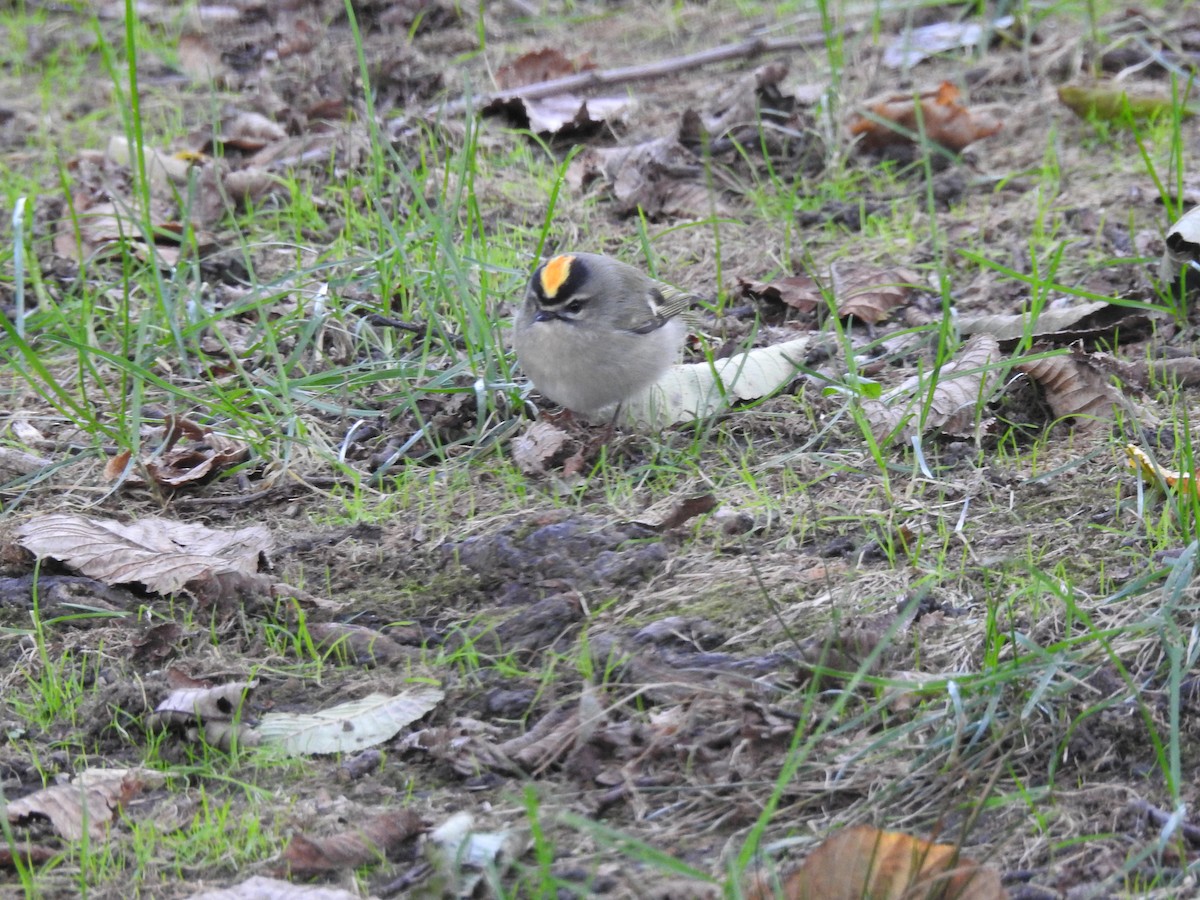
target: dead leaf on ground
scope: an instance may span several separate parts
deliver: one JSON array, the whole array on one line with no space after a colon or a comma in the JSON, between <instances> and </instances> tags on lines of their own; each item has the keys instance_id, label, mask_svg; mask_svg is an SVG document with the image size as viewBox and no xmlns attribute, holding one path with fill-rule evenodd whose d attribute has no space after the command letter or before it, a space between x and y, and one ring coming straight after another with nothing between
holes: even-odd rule
<instances>
[{"instance_id":1,"label":"dead leaf on ground","mask_svg":"<svg viewBox=\"0 0 1200 900\"><path fill-rule=\"evenodd\" d=\"M945 21L906 30L885 48L882 59L884 65L890 68L907 69L935 55L954 50L969 50L980 47L988 39L1000 31L1011 27L1016 20L1011 16L1003 16L990 23L959 21Z\"/></svg>"},{"instance_id":2,"label":"dead leaf on ground","mask_svg":"<svg viewBox=\"0 0 1200 900\"><path fill-rule=\"evenodd\" d=\"M706 514L716 508L718 501L713 493L707 491L681 498L669 497L645 510L631 521L660 532L676 528L697 516Z\"/></svg>"},{"instance_id":3,"label":"dead leaf on ground","mask_svg":"<svg viewBox=\"0 0 1200 900\"><path fill-rule=\"evenodd\" d=\"M162 447L145 459L142 464L148 478L161 487L174 488L199 484L248 459L251 452L247 444L214 432L207 428L184 417L168 417ZM132 454L125 450L113 457L105 467L105 476L109 481L124 476L127 484L143 484L145 480L138 471L126 472Z\"/></svg>"},{"instance_id":4,"label":"dead leaf on ground","mask_svg":"<svg viewBox=\"0 0 1200 900\"><path fill-rule=\"evenodd\" d=\"M19 543L39 558L52 557L81 573L109 584L141 583L151 592L167 595L183 589L186 585L211 581L221 575L255 576L261 556L269 552L274 544L269 531L258 525L229 532L157 517L148 517L126 524L113 520L66 514L51 514L32 520L19 529Z\"/></svg>"},{"instance_id":5,"label":"dead leaf on ground","mask_svg":"<svg viewBox=\"0 0 1200 900\"><path fill-rule=\"evenodd\" d=\"M608 187L616 201L617 213L632 216L640 210L649 217L708 215L712 213L727 214L727 206L710 191L703 178L704 168L699 158L675 139L661 138L630 146L607 148L589 148L575 158L568 167L566 181L580 191L599 179Z\"/></svg>"},{"instance_id":6,"label":"dead leaf on ground","mask_svg":"<svg viewBox=\"0 0 1200 900\"><path fill-rule=\"evenodd\" d=\"M281 858L280 874L287 873L294 877L310 877L344 869L352 869L381 862L406 842L426 830L426 823L413 810L401 809L375 816L338 834L322 837L311 837L301 834L293 835Z\"/></svg>"},{"instance_id":7,"label":"dead leaf on ground","mask_svg":"<svg viewBox=\"0 0 1200 900\"><path fill-rule=\"evenodd\" d=\"M806 337L766 347L756 348L725 359L673 366L654 384L622 405L620 414L622 421L635 428L658 429L711 416L739 402L765 398L789 384L804 363L812 341Z\"/></svg>"},{"instance_id":8,"label":"dead leaf on ground","mask_svg":"<svg viewBox=\"0 0 1200 900\"><path fill-rule=\"evenodd\" d=\"M358 751L390 739L401 729L420 719L439 704L444 696L442 689L429 685L410 685L400 693L391 696L376 693L313 713L270 713L263 715L254 731L264 746L274 746L291 755L316 755Z\"/></svg>"},{"instance_id":9,"label":"dead leaf on ground","mask_svg":"<svg viewBox=\"0 0 1200 900\"><path fill-rule=\"evenodd\" d=\"M880 150L895 146L912 144L922 133L930 140L956 152L980 139L993 135L1001 129L1001 123L989 115L972 112L961 103L959 89L950 82L943 82L936 90L925 92L916 97L912 94L896 93L866 103L866 112L853 114L849 123L850 136L860 136L862 147L872 150Z\"/></svg>"},{"instance_id":10,"label":"dead leaf on ground","mask_svg":"<svg viewBox=\"0 0 1200 900\"><path fill-rule=\"evenodd\" d=\"M1190 210L1171 226L1166 236L1166 246L1159 270L1159 278L1166 285L1174 285L1182 279L1188 291L1193 290L1200 281L1200 205Z\"/></svg>"},{"instance_id":11,"label":"dead leaf on ground","mask_svg":"<svg viewBox=\"0 0 1200 900\"><path fill-rule=\"evenodd\" d=\"M166 780L161 774L145 769L97 769L83 771L69 783L50 787L10 802L5 809L9 825L23 824L33 817L48 818L56 832L68 840L81 840L86 833L92 840L101 841L106 839L109 826L127 803L144 789L160 785Z\"/></svg>"},{"instance_id":12,"label":"dead leaf on ground","mask_svg":"<svg viewBox=\"0 0 1200 900\"><path fill-rule=\"evenodd\" d=\"M973 337L960 348L954 359L941 366L933 396L925 409L931 376L927 374L912 377L877 400L862 400L862 409L870 423L877 440L907 441L919 431L923 434L935 429L944 429L955 434L961 434L981 411L983 401L987 399L996 377L995 364L1000 358L998 343L991 335L981 334ZM924 422L917 421L924 409Z\"/></svg>"},{"instance_id":13,"label":"dead leaf on ground","mask_svg":"<svg viewBox=\"0 0 1200 900\"><path fill-rule=\"evenodd\" d=\"M0 447L0 484L28 475L36 473L50 466L52 461L14 448Z\"/></svg>"},{"instance_id":14,"label":"dead leaf on ground","mask_svg":"<svg viewBox=\"0 0 1200 900\"><path fill-rule=\"evenodd\" d=\"M255 876L231 887L193 894L186 900L360 900L361 894L334 887L317 885L296 885L289 881L275 879L264 876Z\"/></svg>"},{"instance_id":15,"label":"dead leaf on ground","mask_svg":"<svg viewBox=\"0 0 1200 900\"><path fill-rule=\"evenodd\" d=\"M1081 118L1120 122L1127 113L1135 120L1151 119L1161 115L1175 113L1175 103L1169 95L1128 91L1119 85L1109 83L1086 86L1076 85L1062 85L1056 90L1060 101ZM1195 111L1187 107L1182 107L1179 112L1184 119L1194 116Z\"/></svg>"},{"instance_id":16,"label":"dead leaf on ground","mask_svg":"<svg viewBox=\"0 0 1200 900\"><path fill-rule=\"evenodd\" d=\"M1149 327L1150 319L1146 311L1103 301L1043 308L1034 319L1027 313L965 317L959 323L959 331L965 335L986 333L995 337L1002 347L1010 347L1023 338L1033 338L1064 345L1078 340L1093 341L1113 338L1119 334L1123 340L1132 339Z\"/></svg>"},{"instance_id":17,"label":"dead leaf on ground","mask_svg":"<svg viewBox=\"0 0 1200 900\"><path fill-rule=\"evenodd\" d=\"M556 424L548 421L536 421L512 441L512 456L514 461L524 475L544 475L556 464L561 462L577 450L577 443L567 431Z\"/></svg>"},{"instance_id":18,"label":"dead leaf on ground","mask_svg":"<svg viewBox=\"0 0 1200 900\"><path fill-rule=\"evenodd\" d=\"M245 702L257 682L230 682L214 686L202 684L175 688L146 719L146 729L153 733L171 727L193 741L203 738L205 743L223 749L230 749L234 743L247 747L257 745L259 741L243 708Z\"/></svg>"},{"instance_id":19,"label":"dead leaf on ground","mask_svg":"<svg viewBox=\"0 0 1200 900\"><path fill-rule=\"evenodd\" d=\"M496 73L496 82L501 89L509 90L536 83L596 69L596 65L586 53L575 60L569 59L557 48L545 48L523 54L512 61L500 67Z\"/></svg>"},{"instance_id":20,"label":"dead leaf on ground","mask_svg":"<svg viewBox=\"0 0 1200 900\"><path fill-rule=\"evenodd\" d=\"M374 629L354 624L309 622L308 629L316 649L324 653L332 651L335 659L345 658L349 663L367 666L376 666L410 658L409 651L386 635Z\"/></svg>"},{"instance_id":21,"label":"dead leaf on ground","mask_svg":"<svg viewBox=\"0 0 1200 900\"><path fill-rule=\"evenodd\" d=\"M1058 355L1015 365L1015 370L1026 374L1042 387L1046 401L1057 420L1068 417L1083 417L1090 423L1108 421L1113 417L1113 405L1120 402L1120 394L1110 382L1106 372L1085 358L1074 356Z\"/></svg>"},{"instance_id":22,"label":"dead leaf on ground","mask_svg":"<svg viewBox=\"0 0 1200 900\"><path fill-rule=\"evenodd\" d=\"M861 264L842 264L831 267L831 280L836 303L837 312L840 317L854 317L865 323L876 324L889 317L894 309L908 302L915 290L923 286L919 275L911 270L900 268L885 269Z\"/></svg>"},{"instance_id":23,"label":"dead leaf on ground","mask_svg":"<svg viewBox=\"0 0 1200 900\"><path fill-rule=\"evenodd\" d=\"M459 897L472 897L486 870L504 871L523 853L525 841L514 831L488 832L475 830L473 816L467 812L457 812L429 832L425 847L426 855L453 885L449 894Z\"/></svg>"},{"instance_id":24,"label":"dead leaf on ground","mask_svg":"<svg viewBox=\"0 0 1200 900\"><path fill-rule=\"evenodd\" d=\"M789 900L988 900L1006 900L1008 894L1002 887L999 871L961 856L955 845L931 843L902 833L862 825L844 830L827 839L810 855L801 868L785 880L781 896ZM760 880L749 892L751 900L763 900L777 895L772 886Z\"/></svg>"},{"instance_id":25,"label":"dead leaf on ground","mask_svg":"<svg viewBox=\"0 0 1200 900\"><path fill-rule=\"evenodd\" d=\"M825 303L824 297L817 282L810 276L802 274L791 276L782 276L766 282L739 279L737 291L740 295L749 299L765 303L782 304L803 313L813 312Z\"/></svg>"}]
</instances>

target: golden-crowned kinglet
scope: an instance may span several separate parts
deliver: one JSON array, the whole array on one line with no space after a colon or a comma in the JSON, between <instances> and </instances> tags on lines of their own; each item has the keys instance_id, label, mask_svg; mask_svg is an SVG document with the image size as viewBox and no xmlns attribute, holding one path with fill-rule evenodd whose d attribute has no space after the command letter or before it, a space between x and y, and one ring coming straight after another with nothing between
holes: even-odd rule
<instances>
[{"instance_id":1,"label":"golden-crowned kinglet","mask_svg":"<svg viewBox=\"0 0 1200 900\"><path fill-rule=\"evenodd\" d=\"M587 252L556 256L536 269L515 318L513 342L519 362L537 389L547 398L587 417L624 401L655 382L677 359L688 329L678 316L687 309L692 298L652 279L634 267L608 257Z\"/></svg>"}]
</instances>

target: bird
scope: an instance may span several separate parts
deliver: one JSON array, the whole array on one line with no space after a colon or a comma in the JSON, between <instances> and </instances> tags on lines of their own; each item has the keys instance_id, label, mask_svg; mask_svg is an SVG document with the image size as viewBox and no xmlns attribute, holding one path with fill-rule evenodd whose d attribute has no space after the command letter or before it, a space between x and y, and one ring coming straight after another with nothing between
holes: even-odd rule
<instances>
[{"instance_id":1,"label":"bird","mask_svg":"<svg viewBox=\"0 0 1200 900\"><path fill-rule=\"evenodd\" d=\"M521 368L544 397L586 418L595 418L653 385L678 359L688 331L681 315L691 307L693 297L651 278L636 267L602 254L575 252L555 256L535 269L514 319L513 344Z\"/></svg>"}]
</instances>

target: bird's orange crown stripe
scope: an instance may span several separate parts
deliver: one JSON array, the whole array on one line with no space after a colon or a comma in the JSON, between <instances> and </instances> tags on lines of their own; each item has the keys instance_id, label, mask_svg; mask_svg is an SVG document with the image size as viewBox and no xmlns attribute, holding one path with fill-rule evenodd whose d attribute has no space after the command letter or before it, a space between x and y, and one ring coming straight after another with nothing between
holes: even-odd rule
<instances>
[{"instance_id":1,"label":"bird's orange crown stripe","mask_svg":"<svg viewBox=\"0 0 1200 900\"><path fill-rule=\"evenodd\" d=\"M542 269L541 278L542 293L547 298L554 298L570 275L571 267L576 257L570 255L560 255L548 261Z\"/></svg>"}]
</instances>

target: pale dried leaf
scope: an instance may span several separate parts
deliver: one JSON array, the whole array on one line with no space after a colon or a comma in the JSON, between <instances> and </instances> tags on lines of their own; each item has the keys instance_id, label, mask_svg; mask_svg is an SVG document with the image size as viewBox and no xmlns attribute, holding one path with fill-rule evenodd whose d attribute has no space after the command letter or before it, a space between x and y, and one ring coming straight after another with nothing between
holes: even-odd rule
<instances>
[{"instance_id":1,"label":"pale dried leaf","mask_svg":"<svg viewBox=\"0 0 1200 900\"><path fill-rule=\"evenodd\" d=\"M538 421L531 425L512 441L512 457L519 469L526 475L541 475L546 473L555 460L563 458L569 450L570 436L565 430L548 421Z\"/></svg>"},{"instance_id":2,"label":"pale dried leaf","mask_svg":"<svg viewBox=\"0 0 1200 900\"><path fill-rule=\"evenodd\" d=\"M757 348L725 359L693 364L676 365L667 371L659 381L622 405L621 418L632 427L657 429L714 415L737 402L764 398L786 386L795 376L809 349L810 339L806 337L767 347Z\"/></svg>"},{"instance_id":3,"label":"pale dried leaf","mask_svg":"<svg viewBox=\"0 0 1200 900\"><path fill-rule=\"evenodd\" d=\"M1172 225L1167 234L1166 245L1159 269L1159 278L1165 285L1173 285L1186 273L1186 283L1189 287L1200 283L1200 274L1195 270L1200 263L1200 205L1191 209Z\"/></svg>"},{"instance_id":4,"label":"pale dried leaf","mask_svg":"<svg viewBox=\"0 0 1200 900\"><path fill-rule=\"evenodd\" d=\"M220 721L230 721L239 715L243 700L255 686L257 682L233 682L211 687L183 688L174 690L155 707L155 715L163 722L191 722L197 720Z\"/></svg>"},{"instance_id":5,"label":"pale dried leaf","mask_svg":"<svg viewBox=\"0 0 1200 900\"><path fill-rule=\"evenodd\" d=\"M108 519L99 519L69 514L50 514L27 523L19 529L20 544L40 558L53 557L84 574L109 584L141 583L150 591L162 594L174 593L193 581L209 581L218 575L233 574L252 576L257 572L260 555L268 552L273 544L270 533L262 526L251 526L231 532L210 529L204 526L155 517L149 517L127 524Z\"/></svg>"},{"instance_id":6,"label":"pale dried leaf","mask_svg":"<svg viewBox=\"0 0 1200 900\"><path fill-rule=\"evenodd\" d=\"M36 473L51 465L51 461L19 450L0 446L0 483L6 482L22 476Z\"/></svg>"},{"instance_id":7,"label":"pale dried leaf","mask_svg":"<svg viewBox=\"0 0 1200 900\"><path fill-rule=\"evenodd\" d=\"M357 751L389 739L401 729L416 721L438 705L444 696L441 689L428 685L414 685L401 694L391 696L374 693L362 698L310 714L270 713L263 716L256 730L264 745L276 746L293 755L326 754Z\"/></svg>"},{"instance_id":8,"label":"pale dried leaf","mask_svg":"<svg viewBox=\"0 0 1200 900\"><path fill-rule=\"evenodd\" d=\"M200 892L192 895L186 900L360 900L360 894L334 887L317 885L298 885L288 881L275 879L263 876L255 876L228 888Z\"/></svg>"},{"instance_id":9,"label":"pale dried leaf","mask_svg":"<svg viewBox=\"0 0 1200 900\"><path fill-rule=\"evenodd\" d=\"M906 30L885 48L882 58L882 63L890 68L907 69L932 56L952 50L977 48L995 29L1011 28L1015 20L1012 16L1004 16L988 24L968 21L945 21Z\"/></svg>"}]
</instances>

